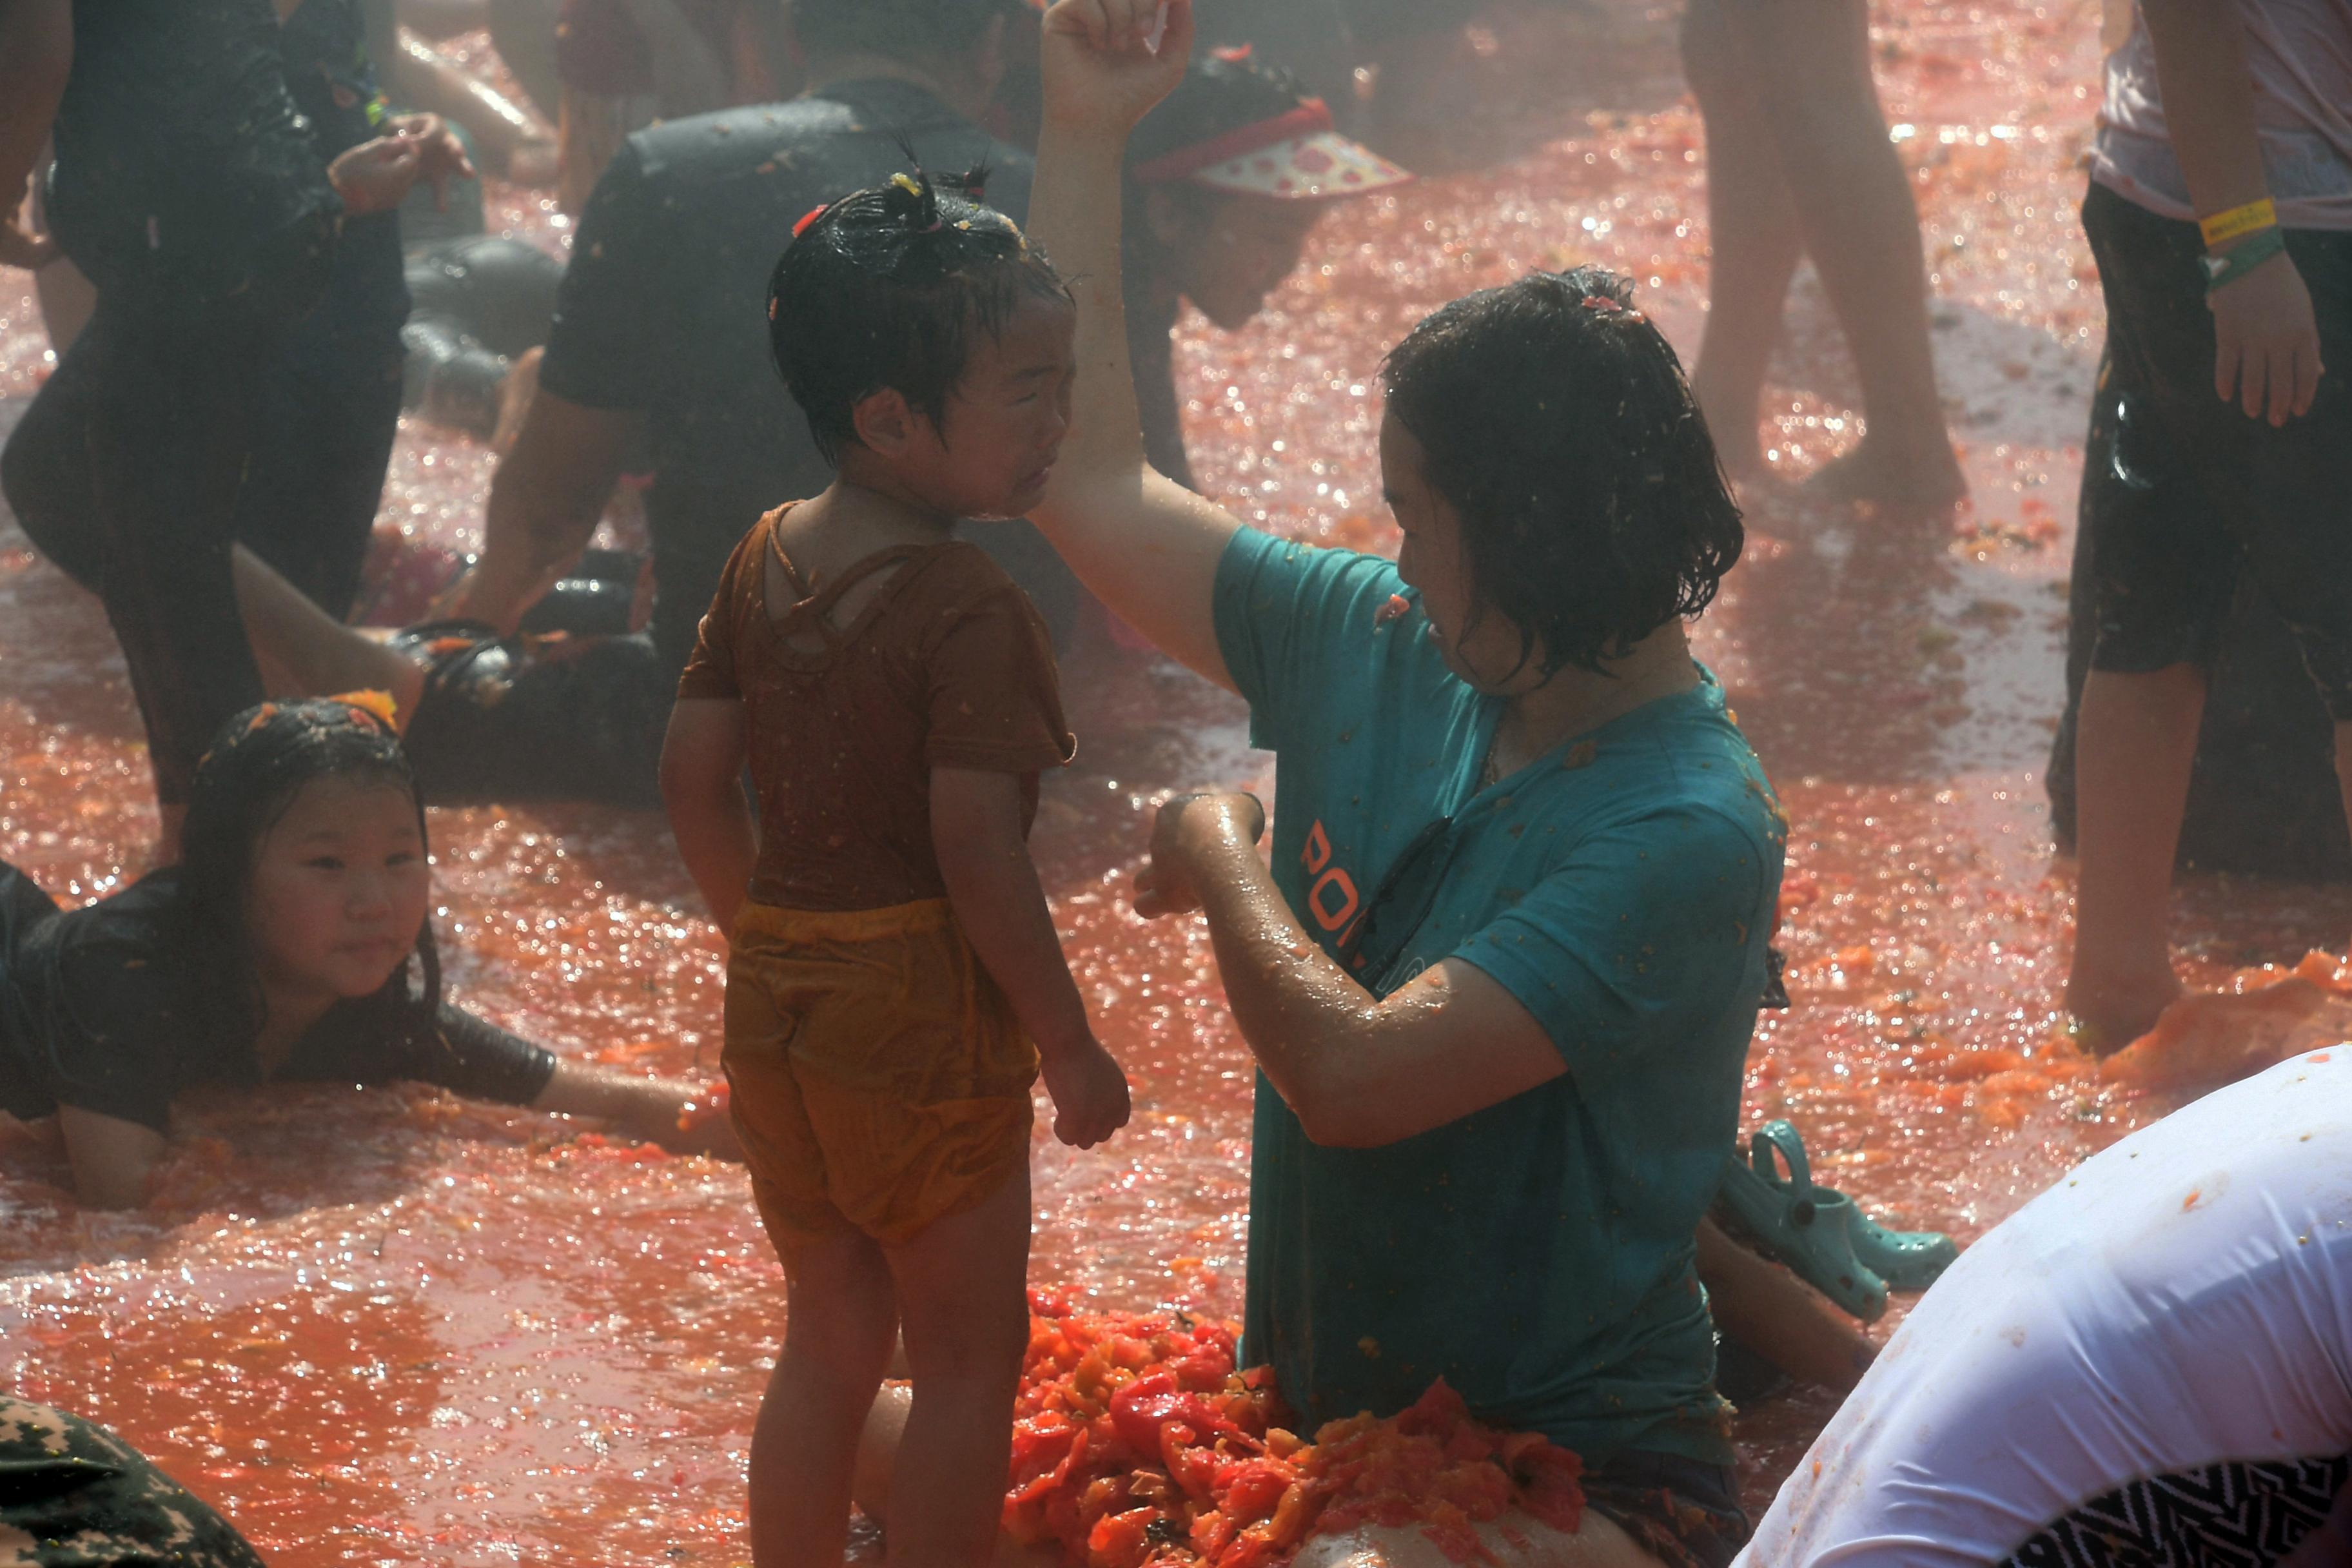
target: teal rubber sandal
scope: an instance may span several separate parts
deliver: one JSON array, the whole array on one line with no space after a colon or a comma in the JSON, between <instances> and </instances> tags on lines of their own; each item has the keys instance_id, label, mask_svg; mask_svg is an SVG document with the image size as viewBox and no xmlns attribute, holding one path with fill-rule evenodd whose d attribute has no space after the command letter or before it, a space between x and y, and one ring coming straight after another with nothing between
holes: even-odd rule
<instances>
[{"instance_id":1,"label":"teal rubber sandal","mask_svg":"<svg viewBox=\"0 0 2352 1568\"><path fill-rule=\"evenodd\" d=\"M1854 1242L1855 1205L1845 1194L1813 1184L1801 1140L1790 1123L1776 1120L1753 1134L1746 1158L1736 1152L1727 1162L1718 1197L1737 1224L1757 1245L1849 1313L1864 1321L1874 1321L1885 1311L1888 1291L1885 1280L1858 1257ZM1779 1171L1784 1160L1790 1172L1784 1180Z\"/></svg>"},{"instance_id":2,"label":"teal rubber sandal","mask_svg":"<svg viewBox=\"0 0 2352 1568\"><path fill-rule=\"evenodd\" d=\"M1882 1277L1892 1289L1910 1292L1926 1290L1958 1258L1959 1249L1949 1235L1932 1231L1906 1232L1887 1229L1856 1209L1849 1227L1854 1254L1864 1265Z\"/></svg>"}]
</instances>

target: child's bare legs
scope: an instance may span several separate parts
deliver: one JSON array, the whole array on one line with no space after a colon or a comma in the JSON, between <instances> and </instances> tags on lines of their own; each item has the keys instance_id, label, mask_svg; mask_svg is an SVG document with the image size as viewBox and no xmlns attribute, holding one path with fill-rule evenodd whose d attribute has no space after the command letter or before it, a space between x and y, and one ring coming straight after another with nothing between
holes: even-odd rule
<instances>
[{"instance_id":1,"label":"child's bare legs","mask_svg":"<svg viewBox=\"0 0 2352 1568\"><path fill-rule=\"evenodd\" d=\"M1785 298L1803 246L1793 200L1774 142L1770 120L1740 37L1726 10L1741 0L1690 0L1683 22L1682 48L1685 72L1702 108L1706 141L1707 197L1711 249L1708 314L1692 384L1725 469L1737 479L1755 479L1766 471L1759 435L1761 393L1771 353L1780 336Z\"/></svg>"},{"instance_id":2,"label":"child's bare legs","mask_svg":"<svg viewBox=\"0 0 2352 1568\"><path fill-rule=\"evenodd\" d=\"M2112 1052L2144 1033L2182 989L2170 965L2168 934L2170 884L2206 691L2204 673L2193 664L2177 664L2147 674L2093 670L2084 685L2077 727L2077 906L2075 948L2065 995L2066 1009L2090 1030L2094 1048ZM2352 742L2338 727L2338 778L2351 776Z\"/></svg>"},{"instance_id":3,"label":"child's bare legs","mask_svg":"<svg viewBox=\"0 0 2352 1568\"><path fill-rule=\"evenodd\" d=\"M758 1568L839 1568L845 1549L857 1440L883 1376L896 1334L896 1300L889 1264L877 1242L854 1232L797 1247L789 1266L790 1291L784 1346L755 1423L749 1464L751 1556Z\"/></svg>"},{"instance_id":4,"label":"child's bare legs","mask_svg":"<svg viewBox=\"0 0 2352 1568\"><path fill-rule=\"evenodd\" d=\"M347 626L330 616L244 546L234 549L233 570L239 608L248 638L268 689L280 696L311 696L364 689L386 690L394 698L399 723L404 730L424 690L426 670L421 663L361 630Z\"/></svg>"},{"instance_id":5,"label":"child's bare legs","mask_svg":"<svg viewBox=\"0 0 2352 1568\"><path fill-rule=\"evenodd\" d=\"M1012 1411L1028 1335L1026 1274L1031 1224L1030 1181L1026 1168L975 1209L934 1223L911 1241L887 1251L914 1392L896 1463L896 1472L921 1484L891 1488L884 1521L887 1560L893 1568L982 1568L994 1554L1010 1466ZM849 1456L866 1417L882 1362L877 1357L876 1374L848 1421L839 1451ZM887 1358L890 1346L886 1333L878 1356Z\"/></svg>"},{"instance_id":6,"label":"child's bare legs","mask_svg":"<svg viewBox=\"0 0 2352 1568\"><path fill-rule=\"evenodd\" d=\"M1818 478L1828 493L1918 510L1935 509L1960 498L1966 488L1948 438L1934 376L1917 214L1905 171L1889 141L1870 68L1867 0L1784 0L1766 7L1727 0L1691 0L1712 14L1686 21L1686 53L1717 40L1736 52L1704 70L1711 78L1739 74L1754 93L1759 122L1726 178L1756 180L1754 147L1773 147L1804 251L1811 258L1856 363L1869 430L1862 446ZM1734 220L1734 233L1715 232L1717 287L1728 278L1723 247L1769 270L1737 286L1755 293L1782 290L1769 269L1785 241L1780 227L1787 222L1767 184L1751 192L1727 191L1715 221ZM1741 388L1761 381L1762 360L1756 351L1753 300L1736 294L1731 337L1718 344L1712 319L1698 375L1730 420L1758 395ZM1727 352L1732 357L1711 371L1708 353ZM1710 134L1710 154L1732 137Z\"/></svg>"}]
</instances>

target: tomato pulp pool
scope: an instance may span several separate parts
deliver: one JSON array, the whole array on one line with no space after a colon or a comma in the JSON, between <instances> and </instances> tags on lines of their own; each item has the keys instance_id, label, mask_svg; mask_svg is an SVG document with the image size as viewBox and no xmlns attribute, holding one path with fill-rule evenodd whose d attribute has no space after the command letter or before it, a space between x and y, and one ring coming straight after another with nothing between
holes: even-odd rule
<instances>
[{"instance_id":1,"label":"tomato pulp pool","mask_svg":"<svg viewBox=\"0 0 2352 1568\"><path fill-rule=\"evenodd\" d=\"M283 1568L540 1560L655 1565L740 1561L748 1429L783 1319L782 1280L735 1168L609 1143L553 1119L461 1105L435 1092L323 1089L198 1104L175 1144L164 1204L136 1215L86 1214L67 1197L64 1171L0 1132L0 1385L110 1424L222 1508ZM1770 485L1750 489L1748 552L1698 633L1794 822L1785 934L1795 1009L1765 1017L1751 1058L1748 1114L1795 1120L1822 1175L1895 1223L1980 1234L2063 1169L2155 1111L2086 1081L2053 1034L2072 894L2047 831L2041 773L2059 701L2064 565L2102 318L2075 210L2096 90L2095 5L1885 0L1874 53L1922 208L1944 388L1976 500L1956 527L1901 528ZM1327 542L1388 548L1375 453L1380 354L1423 312L1529 268L1592 259L1627 271L1687 359L1703 320L1706 245L1701 126L1674 66L1675 7L1601 0L1574 65L1549 85L1537 134L1471 174L1433 178L1337 211L1263 321L1230 336L1187 319L1178 360L1196 466L1208 490L1262 527ZM1158 793L1258 778L1234 702L1168 668L1138 665L1073 686L1080 762L1050 787L1035 841L1084 987L1137 1087L1134 1127L1091 1153L1038 1143L1035 1279L1091 1311L1174 1305L1224 1317L1239 1310L1251 1077L1198 929L1135 921L1126 893ZM721 955L659 820L597 807L436 811L438 922L459 997L570 1057L649 1072L715 1074ZM135 716L105 621L0 515L0 852L65 901L88 901L138 874L154 824ZM1858 435L1852 374L1817 288L1801 279L1770 389L1772 467L1801 478ZM2352 904L2342 892L2189 883L2178 932L2200 974L2344 942ZM420 542L457 546L477 530L491 461L478 447L412 426L396 453L384 516ZM1830 1407L1800 1394L1765 1401L1742 1417L1750 1500L1767 1499ZM0 270L0 430L46 374L46 345L26 274ZM561 248L569 233L535 195L494 187L492 224ZM1475 35L1464 68L1508 68L1512 51Z\"/></svg>"}]
</instances>

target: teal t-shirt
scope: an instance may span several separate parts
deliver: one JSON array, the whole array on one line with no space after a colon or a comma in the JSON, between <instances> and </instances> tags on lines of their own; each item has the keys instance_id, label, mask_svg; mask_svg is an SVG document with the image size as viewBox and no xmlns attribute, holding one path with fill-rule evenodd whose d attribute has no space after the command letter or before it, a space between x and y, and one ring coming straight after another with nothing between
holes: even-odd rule
<instances>
[{"instance_id":1,"label":"teal t-shirt","mask_svg":"<svg viewBox=\"0 0 2352 1568\"><path fill-rule=\"evenodd\" d=\"M1773 795L1714 680L1628 713L1481 791L1476 783L1501 707L1448 670L1418 614L1381 616L1402 583L1390 561L1242 531L1222 558L1214 599L1220 652L1252 711L1253 741L1278 755L1273 875L1301 922L1333 953L1391 867L1429 823L1451 816L1444 874L1427 916L1386 975L1361 977L1383 993L1451 955L1492 975L1543 1025L1568 1066L1565 1076L1454 1122L1378 1150L1318 1147L1261 1075L1255 1118L1244 1353L1276 1369L1283 1392L1312 1426L1363 1410L1393 1414L1443 1375L1489 1423L1541 1432L1597 1465L1627 1449L1730 1464L1727 1407L1715 1391L1712 1330L1694 1267L1694 1237L1736 1138L1746 1052L1763 988L1786 830Z\"/></svg>"}]
</instances>

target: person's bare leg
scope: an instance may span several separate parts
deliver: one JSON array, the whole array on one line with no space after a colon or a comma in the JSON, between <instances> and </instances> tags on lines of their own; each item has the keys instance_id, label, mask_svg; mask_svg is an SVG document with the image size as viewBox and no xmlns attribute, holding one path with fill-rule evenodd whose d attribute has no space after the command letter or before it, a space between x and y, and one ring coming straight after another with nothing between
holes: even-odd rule
<instances>
[{"instance_id":1,"label":"person's bare leg","mask_svg":"<svg viewBox=\"0 0 2352 1568\"><path fill-rule=\"evenodd\" d=\"M1935 379L1918 215L1907 175L1889 140L1870 66L1867 0L1776 0L1772 5L1740 8L1738 26L1790 188L1803 240L1856 362L1867 433L1860 447L1816 478L1822 492L1921 511L1947 506L1965 494L1965 482L1950 446Z\"/></svg>"},{"instance_id":2,"label":"person's bare leg","mask_svg":"<svg viewBox=\"0 0 2352 1568\"><path fill-rule=\"evenodd\" d=\"M885 1517L885 1545L891 1568L982 1568L995 1552L1011 1458L1012 1412L1028 1334L1026 1273L1031 1222L1030 1185L1026 1168L975 1209L934 1223L911 1241L887 1250L914 1392L898 1453L899 1474L921 1478L921 1485L892 1488Z\"/></svg>"},{"instance_id":3,"label":"person's bare leg","mask_svg":"<svg viewBox=\"0 0 2352 1568\"><path fill-rule=\"evenodd\" d=\"M1737 479L1753 478L1767 472L1759 434L1761 394L1770 355L1780 337L1784 302L1802 247L1795 208L1748 60L1727 9L1743 0L1688 0L1682 28L1682 51L1687 79L1700 104L1706 130L1710 260L1708 312L1692 384L1723 465Z\"/></svg>"},{"instance_id":4,"label":"person's bare leg","mask_svg":"<svg viewBox=\"0 0 2352 1568\"><path fill-rule=\"evenodd\" d=\"M420 662L329 615L241 544L234 550L233 571L239 607L248 639L269 689L282 696L312 696L370 689L389 692L395 701L398 724L404 730L424 690L427 670Z\"/></svg>"},{"instance_id":5,"label":"person's bare leg","mask_svg":"<svg viewBox=\"0 0 2352 1568\"><path fill-rule=\"evenodd\" d=\"M750 1522L752 1563L759 1568L838 1568L845 1550L859 1435L879 1386L895 1332L896 1296L889 1268L877 1243L852 1232L797 1248L787 1268L790 1288L784 1344L755 1423L749 1462Z\"/></svg>"},{"instance_id":6,"label":"person's bare leg","mask_svg":"<svg viewBox=\"0 0 2352 1568\"><path fill-rule=\"evenodd\" d=\"M2064 1004L2101 1054L2119 1048L2147 1030L2182 989L2169 959L2168 923L2171 879L2206 690L2203 671L2184 663L2141 675L2093 670L2084 687L2077 729L2077 883L2075 945ZM2338 731L2338 759L2347 755L2343 730Z\"/></svg>"},{"instance_id":7,"label":"person's bare leg","mask_svg":"<svg viewBox=\"0 0 2352 1568\"><path fill-rule=\"evenodd\" d=\"M1734 1240L1710 1220L1702 1222L1697 1234L1697 1271L1707 1291L1709 1310L1719 1328L1790 1377L1842 1394L1851 1391L1874 1361L1877 1350L1849 1317L1793 1274Z\"/></svg>"}]
</instances>

